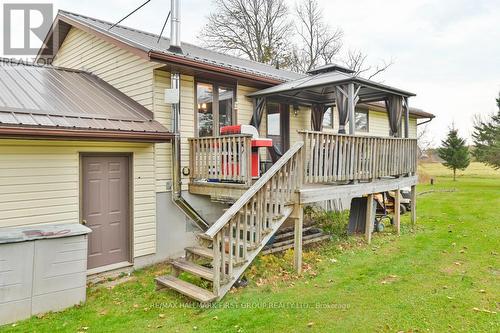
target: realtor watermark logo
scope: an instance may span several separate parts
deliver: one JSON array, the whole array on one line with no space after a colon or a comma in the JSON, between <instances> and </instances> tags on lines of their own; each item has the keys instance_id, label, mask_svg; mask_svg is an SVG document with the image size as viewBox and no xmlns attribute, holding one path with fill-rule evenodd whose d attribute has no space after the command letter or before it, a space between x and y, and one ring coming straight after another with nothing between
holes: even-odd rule
<instances>
[{"instance_id":1,"label":"realtor watermark logo","mask_svg":"<svg viewBox=\"0 0 500 333\"><path fill-rule=\"evenodd\" d=\"M44 45L45 36L52 24L53 18L53 5L50 3L5 3L3 6L3 53L6 55L37 55L41 49L48 49L49 45Z\"/></svg>"}]
</instances>

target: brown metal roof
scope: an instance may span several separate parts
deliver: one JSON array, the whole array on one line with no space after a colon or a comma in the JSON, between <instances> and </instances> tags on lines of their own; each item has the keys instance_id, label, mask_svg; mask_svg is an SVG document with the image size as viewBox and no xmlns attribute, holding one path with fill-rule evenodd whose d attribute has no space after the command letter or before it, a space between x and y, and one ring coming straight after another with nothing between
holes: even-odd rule
<instances>
[{"instance_id":1,"label":"brown metal roof","mask_svg":"<svg viewBox=\"0 0 500 333\"><path fill-rule=\"evenodd\" d=\"M154 142L168 140L173 136L166 128L153 119L153 113L99 78L86 72L62 68L19 64L2 58L0 62L0 135L14 136L16 133L33 136L41 135L46 136L72 136L76 138L112 139L149 141Z\"/></svg>"},{"instance_id":2,"label":"brown metal roof","mask_svg":"<svg viewBox=\"0 0 500 333\"><path fill-rule=\"evenodd\" d=\"M200 66L213 69L218 72L229 72L258 80L263 80L269 83L274 84L303 77L305 75L290 71L276 68L270 65L218 52L187 43L181 42L182 54L169 51L170 42L169 38L163 37L158 41L158 35L120 25L116 26L110 29L113 23L75 13L59 10L52 28L47 37L47 45L52 45L52 35L55 31L59 34L58 43L62 43L71 25L81 29L89 29L103 37L119 42L130 50L151 60L165 61L190 66ZM41 57L53 55L54 49L49 49L48 54L42 53Z\"/></svg>"}]
</instances>

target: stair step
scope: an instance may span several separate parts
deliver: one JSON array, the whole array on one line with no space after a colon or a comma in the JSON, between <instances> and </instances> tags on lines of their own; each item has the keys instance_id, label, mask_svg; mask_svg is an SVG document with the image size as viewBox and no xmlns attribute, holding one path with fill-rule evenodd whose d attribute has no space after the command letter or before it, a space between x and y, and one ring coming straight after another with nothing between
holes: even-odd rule
<instances>
[{"instance_id":1,"label":"stair step","mask_svg":"<svg viewBox=\"0 0 500 333\"><path fill-rule=\"evenodd\" d=\"M211 302L218 298L217 296L211 292L207 290L187 282L170 275L156 277L155 281L162 286L167 287L187 296L200 302L205 303Z\"/></svg>"},{"instance_id":2,"label":"stair step","mask_svg":"<svg viewBox=\"0 0 500 333\"><path fill-rule=\"evenodd\" d=\"M185 250L189 252L198 256L203 257L209 259L213 259L213 250L208 248L202 247L186 247Z\"/></svg>"},{"instance_id":3,"label":"stair step","mask_svg":"<svg viewBox=\"0 0 500 333\"><path fill-rule=\"evenodd\" d=\"M178 259L176 260L175 260L171 263L174 267L178 269L192 274L200 277L204 279L209 281L213 281L214 277L213 270L191 262L185 261L187 260Z\"/></svg>"},{"instance_id":4,"label":"stair step","mask_svg":"<svg viewBox=\"0 0 500 333\"><path fill-rule=\"evenodd\" d=\"M208 241L213 241L212 238L204 233L199 233L195 235L200 239Z\"/></svg>"}]
</instances>

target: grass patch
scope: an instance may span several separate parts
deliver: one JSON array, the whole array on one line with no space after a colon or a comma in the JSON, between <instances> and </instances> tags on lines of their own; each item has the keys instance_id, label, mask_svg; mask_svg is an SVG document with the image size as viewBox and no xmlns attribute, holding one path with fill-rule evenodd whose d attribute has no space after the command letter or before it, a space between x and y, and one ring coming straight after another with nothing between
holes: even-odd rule
<instances>
[{"instance_id":1,"label":"grass patch","mask_svg":"<svg viewBox=\"0 0 500 333\"><path fill-rule=\"evenodd\" d=\"M417 227L412 229L407 215L402 217L402 235L397 238L389 227L386 232L374 235L372 244L368 246L358 237L337 240L305 251L305 273L301 276L294 275L292 267L292 250L277 256L260 256L247 273L251 283L247 288L232 291L221 302L210 308L191 307L186 298L169 291L155 292L153 278L168 271L167 265L159 265L134 272L135 280L111 288L93 287L88 290L88 301L83 305L58 313L52 313L3 327L4 332L274 332L500 332L499 308L500 282L499 238L500 174L491 170L470 169L454 183L449 172L437 164L421 166L436 179L436 185L419 185L418 192L456 188L456 192L434 192L419 197Z\"/></svg>"}]
</instances>

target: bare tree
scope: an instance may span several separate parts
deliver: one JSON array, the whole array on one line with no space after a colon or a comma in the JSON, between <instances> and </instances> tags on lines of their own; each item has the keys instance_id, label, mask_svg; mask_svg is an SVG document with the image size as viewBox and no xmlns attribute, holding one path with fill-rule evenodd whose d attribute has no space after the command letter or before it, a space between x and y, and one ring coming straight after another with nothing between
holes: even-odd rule
<instances>
[{"instance_id":1,"label":"bare tree","mask_svg":"<svg viewBox=\"0 0 500 333\"><path fill-rule=\"evenodd\" d=\"M429 129L429 124L425 124L425 126L419 126L417 134L417 146L418 150L417 155L418 153L418 160L419 159L423 158L426 154L434 145L434 139L431 135L431 133Z\"/></svg>"},{"instance_id":2,"label":"bare tree","mask_svg":"<svg viewBox=\"0 0 500 333\"><path fill-rule=\"evenodd\" d=\"M380 64L375 65L375 66L367 64L367 55L359 50L348 50L346 57L342 62L349 68L353 70L357 76L363 76L368 79L372 79L376 76L387 70L393 64L392 60L388 62L384 61Z\"/></svg>"},{"instance_id":3,"label":"bare tree","mask_svg":"<svg viewBox=\"0 0 500 333\"><path fill-rule=\"evenodd\" d=\"M202 30L200 38L206 47L227 53L231 53L239 56L243 55L253 60L278 66L288 53L289 43L287 39L292 32L292 25L288 18L288 9L284 0L214 0L215 10L208 16L208 22Z\"/></svg>"},{"instance_id":4,"label":"bare tree","mask_svg":"<svg viewBox=\"0 0 500 333\"><path fill-rule=\"evenodd\" d=\"M296 5L295 12L298 22L295 26L299 42L298 46L294 46L290 65L291 69L297 72L306 72L316 67L332 62L333 58L337 55L342 46L343 31L338 28L333 30L325 23L321 8L316 0L303 0L300 4Z\"/></svg>"}]
</instances>

